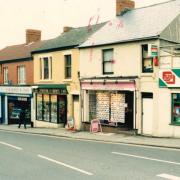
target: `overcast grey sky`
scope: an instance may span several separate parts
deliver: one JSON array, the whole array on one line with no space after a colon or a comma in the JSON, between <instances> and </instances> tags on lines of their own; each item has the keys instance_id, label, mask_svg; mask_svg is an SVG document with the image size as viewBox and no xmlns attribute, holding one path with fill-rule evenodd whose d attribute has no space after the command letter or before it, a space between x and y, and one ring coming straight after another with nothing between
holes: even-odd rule
<instances>
[{"instance_id":1,"label":"overcast grey sky","mask_svg":"<svg viewBox=\"0 0 180 180\"><path fill-rule=\"evenodd\" d=\"M48 39L53 38L59 35L62 31L63 26L71 26L76 27L89 25L88 24L90 17L94 16L98 16L100 17L99 21L101 22L109 20L115 17L115 4L116 0L0 0L0 29L1 33L0 40L0 48L11 45L25 43L25 29L38 29L42 31L42 39ZM168 1L166 0L135 0L136 8L158 3Z\"/></svg>"}]
</instances>

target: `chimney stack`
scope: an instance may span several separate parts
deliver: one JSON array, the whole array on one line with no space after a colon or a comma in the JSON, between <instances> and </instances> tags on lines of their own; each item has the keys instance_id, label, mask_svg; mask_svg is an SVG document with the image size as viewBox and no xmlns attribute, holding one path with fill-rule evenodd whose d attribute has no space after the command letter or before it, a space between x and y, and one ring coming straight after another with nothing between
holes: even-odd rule
<instances>
[{"instance_id":1,"label":"chimney stack","mask_svg":"<svg viewBox=\"0 0 180 180\"><path fill-rule=\"evenodd\" d=\"M40 30L28 29L26 31L26 44L28 44L32 42L36 42L41 40L41 31Z\"/></svg>"},{"instance_id":2,"label":"chimney stack","mask_svg":"<svg viewBox=\"0 0 180 180\"><path fill-rule=\"evenodd\" d=\"M116 0L116 16L120 15L126 10L130 10L135 8L135 2L130 0Z\"/></svg>"},{"instance_id":3,"label":"chimney stack","mask_svg":"<svg viewBox=\"0 0 180 180\"><path fill-rule=\"evenodd\" d=\"M72 29L72 27L66 26L64 28L63 26L63 31L64 33L67 32Z\"/></svg>"}]
</instances>

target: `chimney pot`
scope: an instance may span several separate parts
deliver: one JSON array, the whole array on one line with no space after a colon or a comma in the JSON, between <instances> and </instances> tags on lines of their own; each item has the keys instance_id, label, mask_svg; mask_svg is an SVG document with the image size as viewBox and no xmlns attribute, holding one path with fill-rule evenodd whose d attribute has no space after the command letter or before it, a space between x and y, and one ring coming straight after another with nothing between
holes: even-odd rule
<instances>
[{"instance_id":1,"label":"chimney pot","mask_svg":"<svg viewBox=\"0 0 180 180\"><path fill-rule=\"evenodd\" d=\"M122 14L125 10L130 9L130 10L135 8L135 2L130 0L116 0L116 16L121 15L121 12Z\"/></svg>"},{"instance_id":2,"label":"chimney pot","mask_svg":"<svg viewBox=\"0 0 180 180\"><path fill-rule=\"evenodd\" d=\"M32 42L36 42L41 40L41 31L40 30L28 29L26 31L26 44L28 44Z\"/></svg>"},{"instance_id":3,"label":"chimney pot","mask_svg":"<svg viewBox=\"0 0 180 180\"><path fill-rule=\"evenodd\" d=\"M67 32L73 28L74 27L65 26L64 28L63 26L63 31L64 33Z\"/></svg>"}]
</instances>

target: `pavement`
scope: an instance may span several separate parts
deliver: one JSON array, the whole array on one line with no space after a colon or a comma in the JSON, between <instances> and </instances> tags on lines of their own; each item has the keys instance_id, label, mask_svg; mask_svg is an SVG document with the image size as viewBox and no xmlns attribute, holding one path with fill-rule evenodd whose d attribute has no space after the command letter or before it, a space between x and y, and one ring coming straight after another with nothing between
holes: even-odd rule
<instances>
[{"instance_id":1,"label":"pavement","mask_svg":"<svg viewBox=\"0 0 180 180\"><path fill-rule=\"evenodd\" d=\"M180 138L169 138L149 137L137 135L120 134L110 133L104 133L100 132L96 133L92 133L87 131L74 131L68 130L64 128L35 128L27 127L27 129L22 128L24 127L18 128L18 125L0 125L0 130L15 132L27 133L34 134L44 135L61 137L65 138L69 138L82 140L86 140L97 141L107 143L119 143L137 145L152 146L156 147L171 148L180 149Z\"/></svg>"}]
</instances>

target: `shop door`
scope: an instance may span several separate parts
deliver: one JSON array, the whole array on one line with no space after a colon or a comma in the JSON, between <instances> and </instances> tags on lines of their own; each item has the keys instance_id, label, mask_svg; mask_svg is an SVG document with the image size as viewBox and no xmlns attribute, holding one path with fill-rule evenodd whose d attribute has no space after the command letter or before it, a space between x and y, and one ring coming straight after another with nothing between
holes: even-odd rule
<instances>
[{"instance_id":1,"label":"shop door","mask_svg":"<svg viewBox=\"0 0 180 180\"><path fill-rule=\"evenodd\" d=\"M151 97L143 97L142 102L142 107L143 105L142 110L143 110L142 117L143 122L142 133L146 135L152 135L153 125L153 98Z\"/></svg>"},{"instance_id":2,"label":"shop door","mask_svg":"<svg viewBox=\"0 0 180 180\"><path fill-rule=\"evenodd\" d=\"M58 106L59 112L58 110L59 114L58 112L59 116L59 118L57 119L59 119L58 123L63 123L64 125L64 127L67 121L67 103L66 96L58 96Z\"/></svg>"},{"instance_id":3,"label":"shop door","mask_svg":"<svg viewBox=\"0 0 180 180\"><path fill-rule=\"evenodd\" d=\"M74 120L76 125L79 124L80 120L79 118L80 112L79 100L79 96L78 95L74 95L73 98L73 114Z\"/></svg>"}]
</instances>

